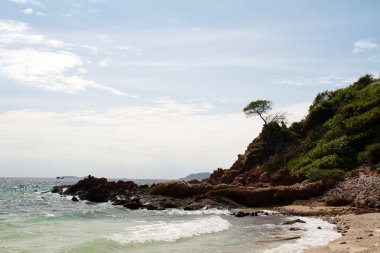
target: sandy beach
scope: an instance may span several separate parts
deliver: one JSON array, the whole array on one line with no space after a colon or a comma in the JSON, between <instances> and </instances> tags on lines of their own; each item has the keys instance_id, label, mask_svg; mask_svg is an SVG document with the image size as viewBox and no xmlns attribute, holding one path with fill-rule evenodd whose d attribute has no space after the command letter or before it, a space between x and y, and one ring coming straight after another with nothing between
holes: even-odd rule
<instances>
[{"instance_id":1,"label":"sandy beach","mask_svg":"<svg viewBox=\"0 0 380 253\"><path fill-rule=\"evenodd\" d=\"M336 225L337 227L337 231L341 233L342 237L329 243L328 245L309 249L304 251L306 253L359 253L380 252L380 212L372 212L357 214L364 211L362 210L355 209L351 207L334 207L306 205L289 205L274 209L283 213L294 214L304 216L314 216L322 218Z\"/></svg>"}]
</instances>

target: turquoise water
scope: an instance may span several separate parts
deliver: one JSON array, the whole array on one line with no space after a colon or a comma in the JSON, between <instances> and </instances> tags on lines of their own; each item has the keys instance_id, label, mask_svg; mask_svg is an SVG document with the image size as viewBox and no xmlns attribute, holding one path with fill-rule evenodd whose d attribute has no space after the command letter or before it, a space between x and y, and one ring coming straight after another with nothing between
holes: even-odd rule
<instances>
[{"instance_id":1,"label":"turquoise water","mask_svg":"<svg viewBox=\"0 0 380 253\"><path fill-rule=\"evenodd\" d=\"M332 230L332 225L316 219L308 218L301 218L308 222L302 225L302 231L289 232L289 226L276 225L288 217L275 215L255 217L238 218L231 216L227 210L213 210L185 211L176 209L161 211L152 211L142 210L132 211L119 206L113 206L109 203L94 204L86 201L74 202L69 198L48 192L54 185L75 183L75 179L58 180L54 179L6 178L0 178L0 253L35 252L58 253L91 252L95 253L156 252L296 252L308 247L322 244L337 237L337 233ZM284 242L277 239L296 235L301 235L302 239ZM322 231L317 229L318 225L322 227Z\"/></svg>"}]
</instances>

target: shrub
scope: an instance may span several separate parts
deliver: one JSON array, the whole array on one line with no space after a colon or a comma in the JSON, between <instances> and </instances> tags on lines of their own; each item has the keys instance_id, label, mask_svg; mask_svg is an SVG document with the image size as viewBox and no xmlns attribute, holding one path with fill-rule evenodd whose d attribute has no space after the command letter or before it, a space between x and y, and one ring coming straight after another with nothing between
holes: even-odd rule
<instances>
[{"instance_id":1,"label":"shrub","mask_svg":"<svg viewBox=\"0 0 380 253\"><path fill-rule=\"evenodd\" d=\"M365 150L365 155L367 158L369 163L373 165L379 163L380 161L380 143L374 143L374 144L367 146Z\"/></svg>"},{"instance_id":2,"label":"shrub","mask_svg":"<svg viewBox=\"0 0 380 253\"><path fill-rule=\"evenodd\" d=\"M354 134L359 133L365 131L371 127L375 126L380 124L380 108L376 107L360 115L355 116L348 119L345 123L347 129L347 133L350 134Z\"/></svg>"},{"instance_id":3,"label":"shrub","mask_svg":"<svg viewBox=\"0 0 380 253\"><path fill-rule=\"evenodd\" d=\"M344 178L346 174L346 172L340 169L336 169L324 170L313 169L313 170L308 171L307 175L306 175L308 179L312 181L325 180L331 179L335 180L339 180Z\"/></svg>"},{"instance_id":4,"label":"shrub","mask_svg":"<svg viewBox=\"0 0 380 253\"><path fill-rule=\"evenodd\" d=\"M351 149L349 145L349 139L346 135L341 137L333 140L329 142L320 141L314 149L310 151L308 155L312 159L317 159L327 155L336 154L336 155L345 156L351 152Z\"/></svg>"}]
</instances>

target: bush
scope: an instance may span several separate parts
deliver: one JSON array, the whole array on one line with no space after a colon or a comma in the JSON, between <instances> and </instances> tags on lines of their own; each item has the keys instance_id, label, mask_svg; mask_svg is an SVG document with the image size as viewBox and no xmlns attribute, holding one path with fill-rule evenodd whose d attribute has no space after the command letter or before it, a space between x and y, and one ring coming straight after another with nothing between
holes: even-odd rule
<instances>
[{"instance_id":1,"label":"bush","mask_svg":"<svg viewBox=\"0 0 380 253\"><path fill-rule=\"evenodd\" d=\"M341 137L333 140L329 142L320 141L314 149L310 151L308 155L312 159L316 159L321 158L324 156L334 154L341 156L347 156L347 154L351 153L351 149L349 145L349 139L346 135Z\"/></svg>"},{"instance_id":2,"label":"bush","mask_svg":"<svg viewBox=\"0 0 380 253\"><path fill-rule=\"evenodd\" d=\"M331 105L328 101L326 101L322 103L314 107L313 107L309 110L309 114L307 115L305 124L307 129L312 129L321 124L325 123L328 119L334 115L334 111Z\"/></svg>"},{"instance_id":3,"label":"bush","mask_svg":"<svg viewBox=\"0 0 380 253\"><path fill-rule=\"evenodd\" d=\"M361 77L352 85L355 87L359 90L364 88L369 85L373 82L374 82L374 79L372 75L367 74L367 75Z\"/></svg>"},{"instance_id":4,"label":"bush","mask_svg":"<svg viewBox=\"0 0 380 253\"><path fill-rule=\"evenodd\" d=\"M380 108L376 107L360 115L349 118L346 122L347 133L350 134L354 134L359 133L365 131L371 127L375 126L380 124Z\"/></svg>"},{"instance_id":5,"label":"bush","mask_svg":"<svg viewBox=\"0 0 380 253\"><path fill-rule=\"evenodd\" d=\"M334 180L340 180L344 178L346 174L346 172L340 169L323 170L313 169L308 172L306 176L307 176L308 179L312 181L325 180L333 179Z\"/></svg>"},{"instance_id":6,"label":"bush","mask_svg":"<svg viewBox=\"0 0 380 253\"><path fill-rule=\"evenodd\" d=\"M374 165L380 162L380 143L374 143L374 144L367 146L365 150L364 155L367 159L370 164L373 165Z\"/></svg>"}]
</instances>

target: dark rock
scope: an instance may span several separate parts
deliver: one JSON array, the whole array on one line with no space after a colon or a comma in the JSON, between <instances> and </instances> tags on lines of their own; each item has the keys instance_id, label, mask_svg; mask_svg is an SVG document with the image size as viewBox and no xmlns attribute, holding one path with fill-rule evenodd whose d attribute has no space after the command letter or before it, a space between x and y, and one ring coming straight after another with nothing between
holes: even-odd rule
<instances>
[{"instance_id":1,"label":"dark rock","mask_svg":"<svg viewBox=\"0 0 380 253\"><path fill-rule=\"evenodd\" d=\"M243 212L238 212L233 215L236 217L240 217L238 218L242 217L245 217L249 215L249 213Z\"/></svg>"},{"instance_id":2,"label":"dark rock","mask_svg":"<svg viewBox=\"0 0 380 253\"><path fill-rule=\"evenodd\" d=\"M140 203L136 202L129 202L131 203L127 203L123 205L125 207L132 210L135 210L140 208L143 207Z\"/></svg>"},{"instance_id":3,"label":"dark rock","mask_svg":"<svg viewBox=\"0 0 380 253\"><path fill-rule=\"evenodd\" d=\"M71 200L75 202L78 202L79 201L77 197L73 196Z\"/></svg>"},{"instance_id":4,"label":"dark rock","mask_svg":"<svg viewBox=\"0 0 380 253\"><path fill-rule=\"evenodd\" d=\"M150 188L150 193L154 195L158 195L171 197L176 198L185 198L196 195L203 194L207 192L211 189L211 186L207 184L189 184L188 182L180 181L173 181L165 183L160 183L155 185Z\"/></svg>"},{"instance_id":5,"label":"dark rock","mask_svg":"<svg viewBox=\"0 0 380 253\"><path fill-rule=\"evenodd\" d=\"M296 223L306 223L306 222L300 219L293 219L295 220L290 220L284 221L279 224L283 225L292 225Z\"/></svg>"},{"instance_id":6,"label":"dark rock","mask_svg":"<svg viewBox=\"0 0 380 253\"><path fill-rule=\"evenodd\" d=\"M124 194L122 195L128 194L132 191L136 191L138 188L137 184L131 181L120 181L116 182L112 181L108 181L104 178L98 178L91 176L86 178L79 181L75 184L68 187L66 191L62 190L68 186L58 186L53 188L52 192L61 194L70 195L74 195L78 196L81 200L88 200L94 202L105 202L114 199L117 195Z\"/></svg>"},{"instance_id":7,"label":"dark rock","mask_svg":"<svg viewBox=\"0 0 380 253\"><path fill-rule=\"evenodd\" d=\"M54 186L52 190L50 191L53 193L63 194L63 190L66 188L70 187L72 185L62 185L58 186Z\"/></svg>"}]
</instances>

